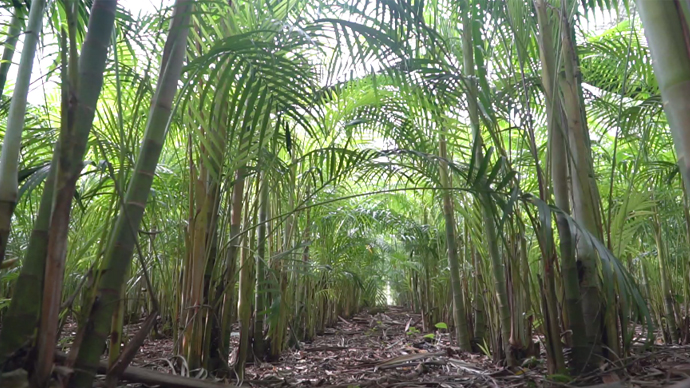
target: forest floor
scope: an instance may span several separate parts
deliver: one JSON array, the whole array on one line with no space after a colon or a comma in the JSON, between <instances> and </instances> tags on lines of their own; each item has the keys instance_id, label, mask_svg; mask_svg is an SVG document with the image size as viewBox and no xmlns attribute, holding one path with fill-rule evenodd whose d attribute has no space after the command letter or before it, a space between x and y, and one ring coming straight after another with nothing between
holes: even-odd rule
<instances>
[{"instance_id":1,"label":"forest floor","mask_svg":"<svg viewBox=\"0 0 690 388\"><path fill-rule=\"evenodd\" d=\"M301 349L288 349L277 362L248 364L244 386L261 387L377 387L386 388L409 387L551 387L594 386L603 388L668 386L690 377L690 346L656 346L650 351L640 352L615 364L606 364L594 373L574 381L566 381L563 376L548 376L543 359L531 359L516 370L510 371L497 365L488 356L463 352L450 344L450 336L443 330L437 330L433 339L421 332L421 316L395 307L373 314L363 312L349 319L341 318L337 324L309 343L301 345ZM172 354L174 342L171 338L148 339L131 365L161 372L200 378L206 377L202 371L180 371ZM72 329L68 325L63 345L67 346ZM137 325L129 325L125 331L131 335L137 330ZM236 382L228 382L228 386L234 386Z\"/></svg>"}]
</instances>

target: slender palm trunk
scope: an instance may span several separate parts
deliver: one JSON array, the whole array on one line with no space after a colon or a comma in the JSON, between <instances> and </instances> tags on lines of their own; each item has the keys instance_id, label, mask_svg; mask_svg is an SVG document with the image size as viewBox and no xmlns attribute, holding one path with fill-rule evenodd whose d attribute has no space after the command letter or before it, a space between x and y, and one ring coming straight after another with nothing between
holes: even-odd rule
<instances>
[{"instance_id":1,"label":"slender palm trunk","mask_svg":"<svg viewBox=\"0 0 690 388\"><path fill-rule=\"evenodd\" d=\"M303 327L302 339L306 341L312 339L315 335L315 331L314 316L313 293L310 292L312 288L312 282L310 276L302 276L301 293L298 288L299 298L302 302L301 316L301 320ZM302 256L302 262L305 274L309 272L310 252L310 244L312 239L311 222L311 208L306 209L306 223L303 239L304 250ZM307 188L306 199L310 197L310 192Z\"/></svg>"},{"instance_id":2,"label":"slender palm trunk","mask_svg":"<svg viewBox=\"0 0 690 388\"><path fill-rule=\"evenodd\" d=\"M547 111L549 140L549 156L551 164L554 198L556 206L566 213L570 213L570 195L568 189L568 166L566 156L565 139L561 123L563 115L555 78L557 74L555 62L555 44L552 34L552 26L549 20L547 8L545 2L541 0L536 0L536 4L540 32L539 36L540 54L542 65L542 81L545 91ZM565 215L560 213L556 217L557 227L560 238L560 249L565 300L564 302L569 325L572 335L572 354L573 368L577 371L581 371L585 366L589 357L589 352L585 340L586 336L585 327L580 300L579 282L571 230Z\"/></svg>"},{"instance_id":3,"label":"slender palm trunk","mask_svg":"<svg viewBox=\"0 0 690 388\"><path fill-rule=\"evenodd\" d=\"M573 369L578 373L584 369L590 359L586 341L586 330L582 311L578 272L573 243L573 235L565 215L560 213L555 216L560 239L561 271L563 280L564 306L568 319L569 328L571 332ZM554 131L554 135L550 140L555 201L556 206L564 212L569 213L569 199L567 177L567 167L565 157L564 141L559 128Z\"/></svg>"},{"instance_id":4,"label":"slender palm trunk","mask_svg":"<svg viewBox=\"0 0 690 388\"><path fill-rule=\"evenodd\" d=\"M110 369L115 365L118 360L121 353L121 349L123 337L123 330L125 306L125 298L124 300L126 286L123 282L120 292L119 299L117 303L117 307L113 313L109 339L109 344L108 365Z\"/></svg>"},{"instance_id":5,"label":"slender palm trunk","mask_svg":"<svg viewBox=\"0 0 690 388\"><path fill-rule=\"evenodd\" d=\"M566 118L565 128L568 135L571 179L573 200L573 213L575 220L597 238L601 240L602 236L599 195L594 178L589 138L584 110L581 100L581 85L575 70L578 66L574 44L571 38L571 26L566 14L561 16L561 43L564 71L560 73L560 88L563 98L563 106ZM600 291L597 263L597 255L591 243L585 238L579 238L577 246L578 259L581 264L581 273L579 281L587 341L592 353L593 361L598 362L596 355L601 355L602 329L602 321L605 311ZM615 354L619 354L618 347L618 333L609 326L608 346Z\"/></svg>"},{"instance_id":6,"label":"slender palm trunk","mask_svg":"<svg viewBox=\"0 0 690 388\"><path fill-rule=\"evenodd\" d=\"M457 251L455 231L455 219L453 207L448 173L446 143L445 136L441 133L439 141L439 155L442 160L440 170L442 186L447 189L443 191L442 195L443 201L443 210L445 221L447 252L450 271L452 295L453 301L453 317L455 325L458 346L465 351L471 351L470 335L468 329L464 300L462 289ZM422 298L422 304L424 305L424 298ZM424 309L429 306L423 306Z\"/></svg>"},{"instance_id":7,"label":"slender palm trunk","mask_svg":"<svg viewBox=\"0 0 690 388\"><path fill-rule=\"evenodd\" d=\"M295 301L287 300L292 294L287 292L288 286L288 276L285 264L282 259L276 259L274 265L278 277L279 293L273 297L279 298L278 307L278 317L270 322L269 333L271 340L270 353L271 359L277 359L283 352L286 340L288 321L288 306ZM296 187L296 159L294 155L294 151L291 151L292 163L290 167L289 181L287 190L288 200L288 211L292 212L287 218L285 222L285 226L281 250L285 253L289 251L292 243L294 223L296 217L294 212ZM278 214L282 213L278 210Z\"/></svg>"},{"instance_id":8,"label":"slender palm trunk","mask_svg":"<svg viewBox=\"0 0 690 388\"><path fill-rule=\"evenodd\" d=\"M30 236L28 248L24 258L22 267L19 277L16 282L13 296L8 310L3 319L2 331L0 331L0 364L2 364L18 350L34 337L39 318L42 302L42 290L47 250L45 242L48 238L50 224L58 156L60 147L56 144L50 169L44 185L37 216Z\"/></svg>"},{"instance_id":9,"label":"slender palm trunk","mask_svg":"<svg viewBox=\"0 0 690 388\"><path fill-rule=\"evenodd\" d=\"M124 204L114 226L112 237L107 246L102 267L103 272L97 288L97 296L93 304L86 326L86 332L75 363L75 372L70 381L70 387L90 387L96 372L97 364L109 327L109 320L115 307L119 288L123 282L126 272L130 265L138 230L141 223L158 161L165 138L167 125L171 114L172 106L186 52L187 37L192 3L191 0L177 0L171 28L165 47L171 47L168 61L162 64L163 70L152 103L148 122L141 149L135 165L134 172L123 200Z\"/></svg>"},{"instance_id":10,"label":"slender palm trunk","mask_svg":"<svg viewBox=\"0 0 690 388\"><path fill-rule=\"evenodd\" d=\"M260 180L259 201L258 234L257 241L258 245L256 259L256 286L254 316L254 340L253 349L255 357L263 357L265 353L264 322L266 306L266 284L267 234L268 236L267 216L269 203L268 180L266 172L262 170Z\"/></svg>"},{"instance_id":11,"label":"slender palm trunk","mask_svg":"<svg viewBox=\"0 0 690 388\"><path fill-rule=\"evenodd\" d=\"M2 95L4 91L4 87L6 83L7 77L14 55L19 36L23 25L24 13L23 6L17 2L14 8L14 11L7 31L2 58L2 63L0 63L0 95Z\"/></svg>"},{"instance_id":12,"label":"slender palm trunk","mask_svg":"<svg viewBox=\"0 0 690 388\"><path fill-rule=\"evenodd\" d=\"M474 344L484 346L486 339L487 319L487 315L485 303L485 294L483 291L485 286L483 276L483 269L480 262L480 258L476 248L469 234L469 229L468 222L465 220L464 225L467 256L471 260L474 271L474 277L473 281L474 291L474 311L473 340Z\"/></svg>"},{"instance_id":13,"label":"slender palm trunk","mask_svg":"<svg viewBox=\"0 0 690 388\"><path fill-rule=\"evenodd\" d=\"M241 242L240 235L245 179L245 169L241 168L236 171L232 194L230 236L230 244L226 257L226 265L223 306L222 314L220 344L221 353L226 357L230 352L230 341L231 327L237 306L234 297L234 290L237 255L239 251Z\"/></svg>"},{"instance_id":14,"label":"slender palm trunk","mask_svg":"<svg viewBox=\"0 0 690 388\"><path fill-rule=\"evenodd\" d=\"M244 378L245 367L252 337L251 317L255 278L254 279L253 262L250 252L254 245L256 233L251 233L249 240L243 249L240 258L239 291L239 300L238 311L240 326L240 340L238 348L237 362L234 367L240 381ZM252 212L253 214L251 218L249 213L249 193L247 193L245 200L245 225L249 224L249 221L256 223L257 218L256 211L256 207ZM257 186L261 180L257 178Z\"/></svg>"},{"instance_id":15,"label":"slender palm trunk","mask_svg":"<svg viewBox=\"0 0 690 388\"><path fill-rule=\"evenodd\" d=\"M41 31L45 4L45 0L34 0L32 3L27 26L24 36L24 44L22 49L17 78L10 105L0 158L0 265L4 259L10 232L12 215L16 206L18 193L18 183L17 179L19 160L19 156L27 106L27 100L34 60ZM21 13L17 7L9 33L17 32L19 23L14 21ZM15 39L11 46L6 46L6 50L3 56L12 54L17 40L10 35L8 39ZM1 80L0 93L5 81ZM2 71L7 69L0 68L0 72ZM12 52L8 52L11 47Z\"/></svg>"},{"instance_id":16,"label":"slender palm trunk","mask_svg":"<svg viewBox=\"0 0 690 388\"><path fill-rule=\"evenodd\" d=\"M479 194L488 250L494 276L494 282L498 305L498 309L503 348L508 366L514 366L516 362L511 346L511 322L510 307L506 283L505 264L499 252L499 241L497 237L496 227L493 216L493 203L489 192ZM470 7L466 7L463 12L463 34L462 38L463 58L463 70L468 81L468 91L467 96L469 117L472 128L473 144L476 154L472 156L478 161L483 159L483 141L480 127L478 102L477 97L478 89L475 81L474 42L472 21Z\"/></svg>"},{"instance_id":17,"label":"slender palm trunk","mask_svg":"<svg viewBox=\"0 0 690 388\"><path fill-rule=\"evenodd\" d=\"M209 208L207 187L205 183L206 170L202 161L198 170L198 177L193 164L190 165L191 178L190 183L190 193L194 193L189 200L189 232L186 269L188 274L184 288L186 293L183 308L187 313L183 322L184 329L182 341L182 349L187 361L189 368L194 369L201 367L202 355L202 340L203 336L202 317L204 313L203 302L203 286L207 255L206 237L207 233ZM193 157L190 153L190 162Z\"/></svg>"},{"instance_id":18,"label":"slender palm trunk","mask_svg":"<svg viewBox=\"0 0 690 388\"><path fill-rule=\"evenodd\" d=\"M96 108L103 83L107 54L114 23L117 0L95 0L92 6L87 34L83 44L78 66L78 76L70 78L70 109L67 114L67 122L60 134L60 154L58 158L54 203L49 232L43 294L43 301L37 345L38 355L33 382L34 386L41 387L45 385L51 373L57 336L59 307L61 300L64 266L67 244L71 206L77 182L81 171ZM76 73L73 64L71 56L70 61L70 73Z\"/></svg>"},{"instance_id":19,"label":"slender palm trunk","mask_svg":"<svg viewBox=\"0 0 690 388\"><path fill-rule=\"evenodd\" d=\"M207 307L204 311L203 336L203 365L208 370L217 370L221 364L222 357L218 352L220 342L220 321L222 314L216 306L220 305L218 297L214 291L214 287L216 283L213 278L213 274L216 268L216 264L218 260L218 244L220 231L219 229L221 196L220 189L221 185L220 182L209 174L208 177L209 182L208 201L210 203L206 235L207 255L205 267L203 286L203 302ZM214 168L218 166L214 162Z\"/></svg>"},{"instance_id":20,"label":"slender palm trunk","mask_svg":"<svg viewBox=\"0 0 690 388\"><path fill-rule=\"evenodd\" d=\"M659 268L659 273L662 295L664 306L664 313L669 334L671 340L674 344L678 344L679 338L674 310L675 301L670 288L670 283L667 266L667 251L665 242L662 235L662 229L656 211L653 217L654 221L653 226L655 240L657 248L657 256Z\"/></svg>"},{"instance_id":21,"label":"slender palm trunk","mask_svg":"<svg viewBox=\"0 0 690 388\"><path fill-rule=\"evenodd\" d=\"M679 6L679 1L637 0L638 10L643 23L645 35L652 55L652 62L663 100L663 105L673 138L679 165L686 191L690 193L690 133L688 129L690 125L690 80L690 53L688 49L689 40L684 27L688 22Z\"/></svg>"}]
</instances>

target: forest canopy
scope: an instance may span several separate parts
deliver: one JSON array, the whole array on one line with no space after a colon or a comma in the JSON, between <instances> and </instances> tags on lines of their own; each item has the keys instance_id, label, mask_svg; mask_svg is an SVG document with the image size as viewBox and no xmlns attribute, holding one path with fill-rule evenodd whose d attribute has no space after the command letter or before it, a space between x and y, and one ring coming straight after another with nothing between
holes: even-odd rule
<instances>
[{"instance_id":1,"label":"forest canopy","mask_svg":"<svg viewBox=\"0 0 690 388\"><path fill-rule=\"evenodd\" d=\"M0 10L4 48L0 69L0 316L0 361L5 371L26 367L33 387L45 386L53 373L55 350L69 321L78 327L66 360L72 371L64 382L71 387L91 387L101 355L108 355L108 385L113 386L150 333L170 337L188 367L242 380L248 359L270 360L368 307L395 305L420 314L424 330L443 322L461 351L485 353L511 368L544 351L548 373L577 376L653 343L686 344L690 339L690 221L688 144L690 59L686 1L546 0L263 0L176 0L139 12L135 3L112 0L5 1ZM140 333L125 341L122 327L141 322Z\"/></svg>"}]
</instances>

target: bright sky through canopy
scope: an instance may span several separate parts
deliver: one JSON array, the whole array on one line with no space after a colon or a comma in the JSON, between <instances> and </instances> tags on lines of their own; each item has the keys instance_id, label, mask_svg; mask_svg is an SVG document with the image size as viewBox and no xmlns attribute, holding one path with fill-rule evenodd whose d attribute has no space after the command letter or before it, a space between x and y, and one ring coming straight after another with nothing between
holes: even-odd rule
<instances>
[{"instance_id":1,"label":"bright sky through canopy","mask_svg":"<svg viewBox=\"0 0 690 388\"><path fill-rule=\"evenodd\" d=\"M48 67L54 59L57 53L57 47L54 43L43 40L43 46L39 46L39 51L35 61L31 87L28 98L29 104L38 105L45 103L57 86L55 75L51 80L45 80ZM135 17L140 14L152 13L165 6L171 6L175 0L121 0L117 2L121 7L129 11ZM615 16L604 13L597 9L592 16L583 20L583 28L588 31L600 31L611 27L615 20ZM10 66L8 77L8 86L12 88L12 83L17 74L17 66ZM23 42L23 39L20 37L14 58L15 64L18 62ZM9 18L9 14L4 16Z\"/></svg>"},{"instance_id":2,"label":"bright sky through canopy","mask_svg":"<svg viewBox=\"0 0 690 388\"><path fill-rule=\"evenodd\" d=\"M55 77L47 81L45 79L48 67L52 62L57 52L57 47L53 42L49 42L44 40L39 47L34 66L30 91L28 97L28 103L35 105L45 104L45 100L57 86ZM174 0L119 0L118 4L135 16L141 13L152 13L164 6L172 5ZM14 66L11 66L8 73L8 87L12 87L17 75L18 63L24 39L20 37L14 57ZM5 15L8 19L10 15Z\"/></svg>"}]
</instances>

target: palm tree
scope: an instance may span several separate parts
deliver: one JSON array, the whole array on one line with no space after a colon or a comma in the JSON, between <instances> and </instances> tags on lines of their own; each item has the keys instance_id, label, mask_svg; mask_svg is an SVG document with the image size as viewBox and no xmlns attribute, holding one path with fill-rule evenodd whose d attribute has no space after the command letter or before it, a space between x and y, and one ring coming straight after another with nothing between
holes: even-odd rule
<instances>
[{"instance_id":1,"label":"palm tree","mask_svg":"<svg viewBox=\"0 0 690 388\"><path fill-rule=\"evenodd\" d=\"M123 207L115 225L112 237L107 247L102 266L102 271L97 288L97 294L90 309L90 314L85 324L84 337L78 350L75 365L79 370L71 378L70 385L76 387L90 387L94 374L94 369L103 346L103 339L107 336L110 320L116 305L116 300L136 244L136 232L141 222L160 154L165 140L166 130L171 115L175 93L185 58L190 16L192 9L191 1L179 0L176 5L163 56L161 76L153 99L141 150L134 169L134 174L122 199Z\"/></svg>"},{"instance_id":2,"label":"palm tree","mask_svg":"<svg viewBox=\"0 0 690 388\"><path fill-rule=\"evenodd\" d=\"M18 193L18 161L22 135L24 128L28 94L36 51L41 30L45 5L45 1L39 1L32 4L27 24L16 83L11 100L0 160L0 264L4 259L10 232L12 215L16 206ZM17 39L21 14L21 7L16 7L9 31L9 41L6 45L2 58L10 62ZM0 79L0 92L4 87L5 79L10 63L3 63L4 68L0 68L0 74L4 74Z\"/></svg>"},{"instance_id":3,"label":"palm tree","mask_svg":"<svg viewBox=\"0 0 690 388\"><path fill-rule=\"evenodd\" d=\"M145 16L122 15L116 35L112 33L114 1L95 2L79 66L77 52L87 9L75 3L57 13L63 86L60 106L47 93L44 104L26 107L24 136L16 157L17 196L7 253L26 251L18 283L1 289L12 300L0 334L0 357L20 365L17 349L35 343L32 323L41 320L37 382L47 381L59 328L74 310L80 327L66 364L74 369L71 386L89 386L106 337L111 340L108 384L114 384L151 327L174 338L188 366L231 377L228 360L242 380L253 342L257 357L273 357L365 307L387 304L386 298L423 314L422 335L443 322L454 329L461 348L488 351L495 360L518 366L522 357L539 356L531 338L543 332L550 374L564 373L566 354L572 355L573 373L631 352L634 335L627 322L651 326L652 318L664 327L669 340L690 338L681 313L690 299L687 200L677 173L660 96L671 81L662 77L659 89L633 15L620 14L617 24L603 32L585 28L595 2L585 2L582 15L574 2L481 0L420 4L404 0L365 2L196 2L178 1L171 19L167 10ZM125 325L145 317L144 330L122 350L119 344ZM229 345L234 323L239 323L239 348ZM166 39L158 39L162 24L170 30ZM56 124L59 120L62 132L56 147ZM612 350L591 354L601 344Z\"/></svg>"}]
</instances>

